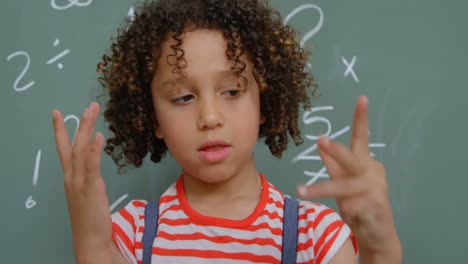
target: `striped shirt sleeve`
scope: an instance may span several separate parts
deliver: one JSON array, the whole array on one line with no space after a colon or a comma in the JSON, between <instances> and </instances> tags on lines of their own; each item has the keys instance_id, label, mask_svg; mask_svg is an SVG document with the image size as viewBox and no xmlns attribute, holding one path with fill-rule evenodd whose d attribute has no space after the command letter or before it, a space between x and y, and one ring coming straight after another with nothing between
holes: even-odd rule
<instances>
[{"instance_id":1,"label":"striped shirt sleeve","mask_svg":"<svg viewBox=\"0 0 468 264\"><path fill-rule=\"evenodd\" d=\"M141 243L136 243L142 234L141 234L144 227L144 212L147 201L141 200L132 200L123 208L111 215L112 219L113 237L114 242L123 256L132 264L138 264L136 257L136 252L141 249Z\"/></svg>"},{"instance_id":2,"label":"striped shirt sleeve","mask_svg":"<svg viewBox=\"0 0 468 264\"><path fill-rule=\"evenodd\" d=\"M332 259L345 243L348 238L352 238L356 253L357 255L357 243L355 243L354 238L349 227L335 211L323 205L310 202L301 201L299 211L299 238L298 251L305 251L303 254L309 255L318 264L326 264Z\"/></svg>"}]
</instances>

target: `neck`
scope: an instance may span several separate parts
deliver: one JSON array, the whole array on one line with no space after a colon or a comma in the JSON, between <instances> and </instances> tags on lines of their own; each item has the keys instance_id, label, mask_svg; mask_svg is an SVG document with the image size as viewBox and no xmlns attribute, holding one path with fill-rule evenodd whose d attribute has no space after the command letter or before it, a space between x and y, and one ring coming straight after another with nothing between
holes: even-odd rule
<instances>
[{"instance_id":1,"label":"neck","mask_svg":"<svg viewBox=\"0 0 468 264\"><path fill-rule=\"evenodd\" d=\"M260 196L262 185L260 176L255 167L256 166L246 166L247 168L233 175L229 175L226 180L209 182L203 181L199 178L188 174L184 171L183 178L185 194L188 201L202 201L207 203L214 202L219 202L223 203L229 201L240 199L251 199L258 200Z\"/></svg>"}]
</instances>

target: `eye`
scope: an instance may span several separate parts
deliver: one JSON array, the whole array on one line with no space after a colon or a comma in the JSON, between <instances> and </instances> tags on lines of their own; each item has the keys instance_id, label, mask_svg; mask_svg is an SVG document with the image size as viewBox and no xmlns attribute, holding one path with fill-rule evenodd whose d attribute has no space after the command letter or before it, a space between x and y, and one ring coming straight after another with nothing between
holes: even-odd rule
<instances>
[{"instance_id":1,"label":"eye","mask_svg":"<svg viewBox=\"0 0 468 264\"><path fill-rule=\"evenodd\" d=\"M241 90L235 89L230 89L232 90L228 90L224 93L226 93L231 97L236 97L240 95L241 94Z\"/></svg>"},{"instance_id":2,"label":"eye","mask_svg":"<svg viewBox=\"0 0 468 264\"><path fill-rule=\"evenodd\" d=\"M175 103L180 104L184 104L188 102L192 99L193 99L193 95L189 94L187 95L185 95L180 97L173 100L171 100Z\"/></svg>"}]
</instances>

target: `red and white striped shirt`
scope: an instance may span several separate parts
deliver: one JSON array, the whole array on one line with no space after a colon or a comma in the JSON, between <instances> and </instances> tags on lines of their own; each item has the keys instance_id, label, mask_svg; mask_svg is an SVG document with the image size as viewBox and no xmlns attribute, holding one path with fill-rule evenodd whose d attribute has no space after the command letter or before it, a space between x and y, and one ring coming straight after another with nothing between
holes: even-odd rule
<instances>
[{"instance_id":1,"label":"red and white striped shirt","mask_svg":"<svg viewBox=\"0 0 468 264\"><path fill-rule=\"evenodd\" d=\"M260 174L263 188L259 203L253 213L243 220L231 220L200 215L191 208L186 199L183 186L182 177L167 189L160 199L159 209L158 230L152 249L152 263L188 263L192 264L205 263L281 263L283 218L284 195L274 186L267 181L264 176ZM349 237L353 238L353 243L357 252L356 244L350 230L337 213L323 205L300 200L299 207L297 257L297 263L327 263L337 252ZM123 208L112 215L113 227L113 238L120 251L130 263L142 264L142 239L144 228L144 212L147 202L143 200L132 200Z\"/></svg>"}]
</instances>

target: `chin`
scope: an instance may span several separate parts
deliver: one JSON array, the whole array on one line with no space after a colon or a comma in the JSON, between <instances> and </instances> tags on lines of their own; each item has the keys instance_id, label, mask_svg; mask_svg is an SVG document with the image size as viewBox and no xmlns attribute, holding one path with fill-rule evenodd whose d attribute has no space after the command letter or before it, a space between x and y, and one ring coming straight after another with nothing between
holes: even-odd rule
<instances>
[{"instance_id":1,"label":"chin","mask_svg":"<svg viewBox=\"0 0 468 264\"><path fill-rule=\"evenodd\" d=\"M235 173L231 172L231 170L224 168L218 167L220 168L212 168L195 170L194 173L187 173L187 176L192 177L200 181L207 183L220 183L228 180L233 177Z\"/></svg>"}]
</instances>

